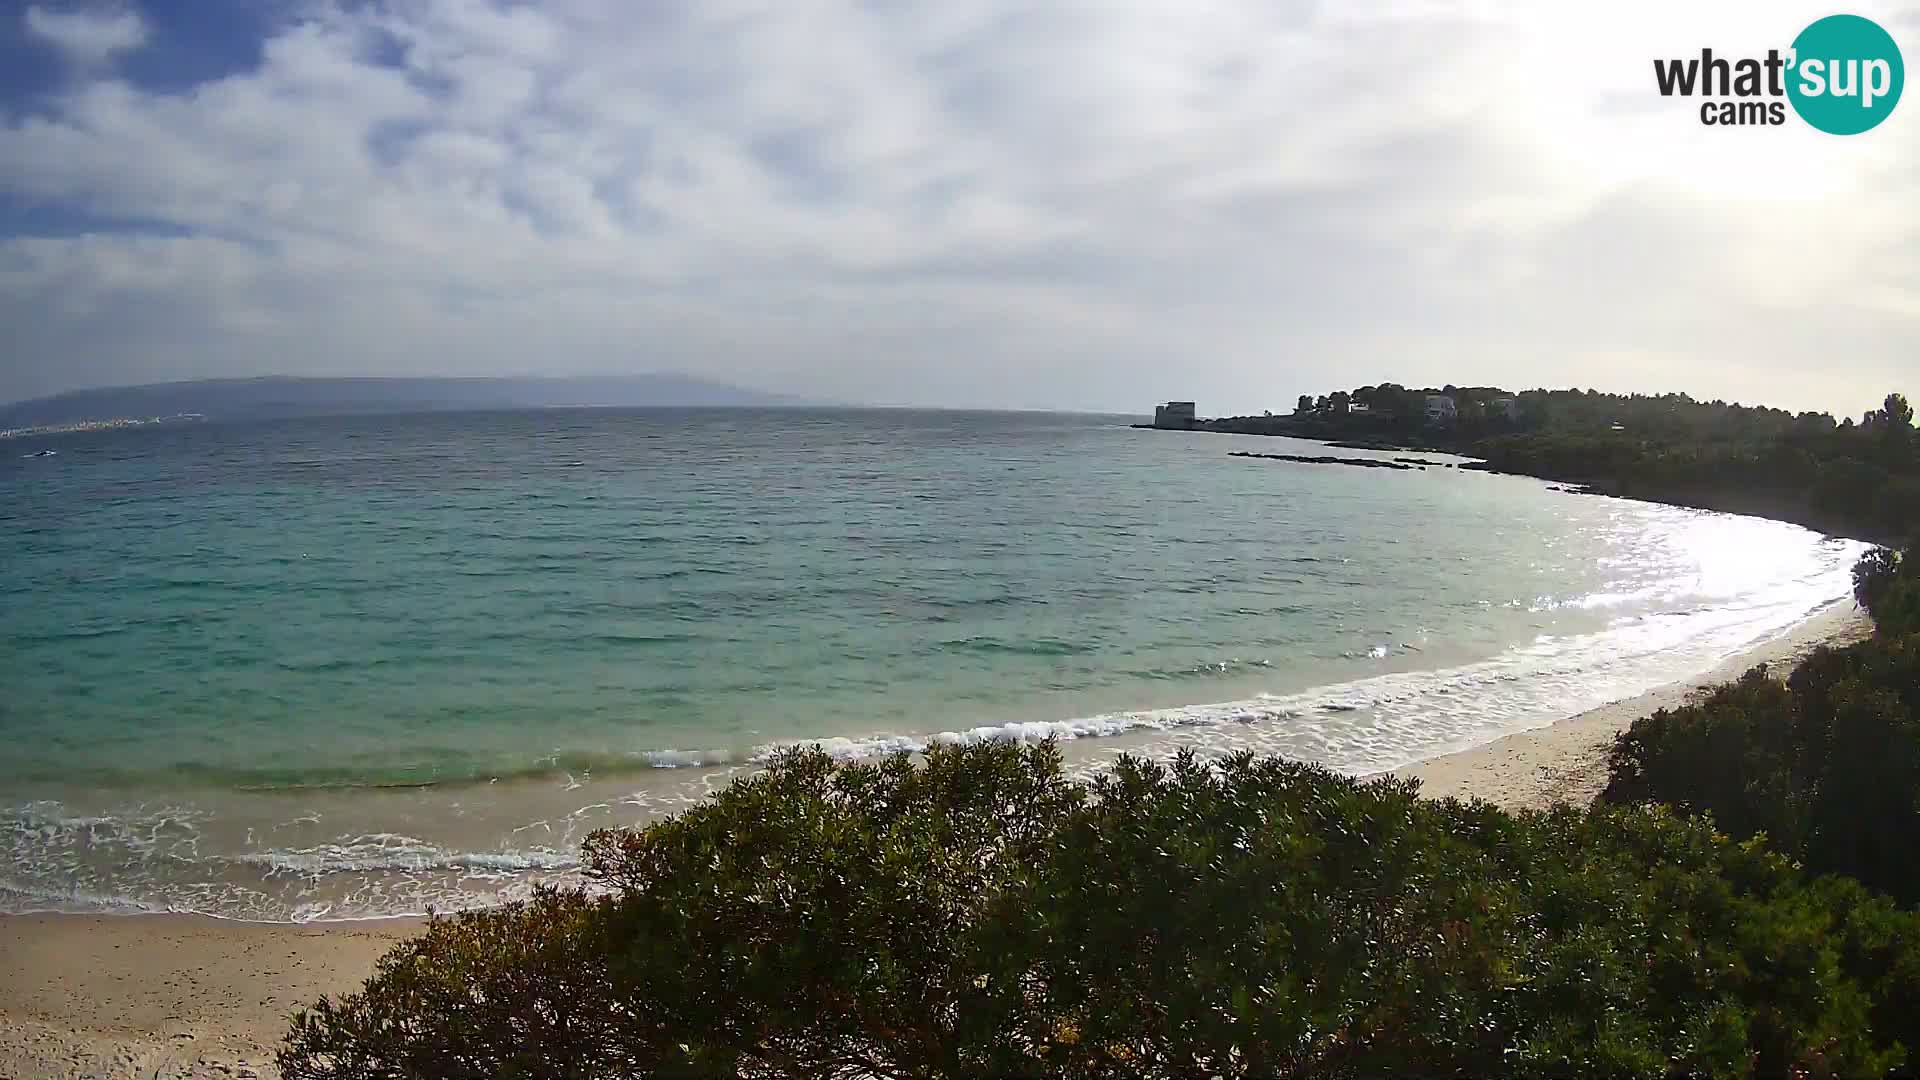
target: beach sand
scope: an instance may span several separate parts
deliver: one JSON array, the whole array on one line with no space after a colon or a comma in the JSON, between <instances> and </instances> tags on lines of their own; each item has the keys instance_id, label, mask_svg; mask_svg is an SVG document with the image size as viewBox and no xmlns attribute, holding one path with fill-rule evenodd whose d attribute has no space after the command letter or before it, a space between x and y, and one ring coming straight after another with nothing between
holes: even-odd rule
<instances>
[{"instance_id":1,"label":"beach sand","mask_svg":"<svg viewBox=\"0 0 1920 1080\"><path fill-rule=\"evenodd\" d=\"M1667 684L1647 693L1595 708L1544 728L1508 736L1494 742L1396 770L1396 775L1420 779L1423 794L1432 797L1478 797L1508 810L1542 809L1560 802L1589 804L1606 784L1606 755L1615 734L1658 709L1682 706L1706 686L1735 679L1752 667L1763 664L1781 676L1817 645L1851 643L1871 635L1871 622L1851 600L1835 605L1798 624L1780 636L1737 655L1697 679Z\"/></svg>"},{"instance_id":2,"label":"beach sand","mask_svg":"<svg viewBox=\"0 0 1920 1080\"><path fill-rule=\"evenodd\" d=\"M234 1078L276 1076L270 1056L287 1029L290 1012L321 995L356 989L368 976L382 952L419 929L422 920L403 919L306 925L243 923L186 915L0 915L0 1079L45 1080L52 1078Z\"/></svg>"},{"instance_id":3,"label":"beach sand","mask_svg":"<svg viewBox=\"0 0 1920 1080\"><path fill-rule=\"evenodd\" d=\"M385 950L420 927L417 919L302 925L241 923L181 915L98 916L0 915L0 1080L43 1080L72 1077L154 1079L272 1077L271 1056L292 1011L317 997L357 989ZM1605 753L1615 732L1659 708L1681 705L1703 685L1733 678L1758 663L1784 667L1820 643L1858 640L1871 629L1857 608L1849 603L1834 606L1703 676L1595 709L1553 725L1399 770L1399 775L1419 777L1428 796L1476 796L1510 809L1590 802L1605 783Z\"/></svg>"}]
</instances>

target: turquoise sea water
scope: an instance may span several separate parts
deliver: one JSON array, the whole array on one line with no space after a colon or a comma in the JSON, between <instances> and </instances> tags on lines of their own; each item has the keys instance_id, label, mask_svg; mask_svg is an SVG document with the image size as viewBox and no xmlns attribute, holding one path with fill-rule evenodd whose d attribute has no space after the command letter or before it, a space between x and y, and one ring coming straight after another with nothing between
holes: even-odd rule
<instances>
[{"instance_id":1,"label":"turquoise sea water","mask_svg":"<svg viewBox=\"0 0 1920 1080\"><path fill-rule=\"evenodd\" d=\"M948 739L1063 737L1082 763L1112 750L1257 747L1366 772L1469 745L1698 672L1843 595L1856 546L1776 523L1561 493L1535 481L1445 469L1391 472L1228 458L1229 450L1328 453L1285 440L1136 431L1115 417L829 410L579 411L308 420L91 433L0 446L0 838L11 856L0 885L4 908L189 909L254 918L349 917L474 902L568 871L585 830L672 810L787 741L818 741L848 756Z\"/></svg>"}]
</instances>

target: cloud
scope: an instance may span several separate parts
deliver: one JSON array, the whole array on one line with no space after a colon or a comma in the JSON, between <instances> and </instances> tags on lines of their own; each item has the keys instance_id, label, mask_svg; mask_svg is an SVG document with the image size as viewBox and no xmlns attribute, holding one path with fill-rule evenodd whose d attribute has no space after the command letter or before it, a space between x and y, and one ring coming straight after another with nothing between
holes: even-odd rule
<instances>
[{"instance_id":1,"label":"cloud","mask_svg":"<svg viewBox=\"0 0 1920 1080\"><path fill-rule=\"evenodd\" d=\"M1597 385L1848 408L1885 392L1919 334L1914 112L1904 108L1883 131L1845 141L1794 128L1717 132L1651 95L1649 56L1746 34L1764 45L1805 21L1788 7L1723 4L1675 29L1668 4L1611 9L1605 26L1528 4L1408 2L1367 6L1203 0L1178 5L775 2L499 4L480 0L314 3L265 41L258 66L183 91L155 92L100 70L0 122L0 197L88 224L0 237L0 398L133 379L252 373L595 372L673 368L843 400L1142 409L1158 397L1198 397L1209 410L1282 408L1298 393L1374 381Z\"/></svg>"},{"instance_id":2,"label":"cloud","mask_svg":"<svg viewBox=\"0 0 1920 1080\"><path fill-rule=\"evenodd\" d=\"M28 7L23 18L27 31L56 47L73 60L87 64L100 64L117 54L139 48L147 41L147 26L138 13L130 11L55 11L37 5Z\"/></svg>"}]
</instances>

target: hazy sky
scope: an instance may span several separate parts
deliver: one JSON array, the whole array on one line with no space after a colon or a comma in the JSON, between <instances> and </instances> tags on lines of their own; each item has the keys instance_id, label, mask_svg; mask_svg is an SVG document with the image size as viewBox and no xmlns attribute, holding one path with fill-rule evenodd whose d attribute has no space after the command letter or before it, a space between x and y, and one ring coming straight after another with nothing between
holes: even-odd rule
<instances>
[{"instance_id":1,"label":"hazy sky","mask_svg":"<svg viewBox=\"0 0 1920 1080\"><path fill-rule=\"evenodd\" d=\"M1703 128L1695 103L1657 96L1655 56L1764 54L1834 8L1771 2L1605 4L1210 0L592 1L510 5L479 0L173 0L0 8L0 400L92 385L246 374L556 374L678 370L775 390L866 402L1144 410L1159 398L1198 398L1204 413L1287 408L1296 394L1384 380L1660 390L1858 413L1895 386L1920 394L1920 91L1872 133L1834 138L1804 126ZM1876 19L1920 62L1920 5L1864 3L1849 9Z\"/></svg>"}]
</instances>

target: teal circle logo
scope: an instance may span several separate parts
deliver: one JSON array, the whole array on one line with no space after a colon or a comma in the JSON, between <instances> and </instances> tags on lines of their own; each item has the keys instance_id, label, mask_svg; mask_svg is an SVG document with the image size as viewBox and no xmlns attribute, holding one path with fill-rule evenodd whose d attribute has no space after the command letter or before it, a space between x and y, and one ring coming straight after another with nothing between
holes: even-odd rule
<instances>
[{"instance_id":1,"label":"teal circle logo","mask_svg":"<svg viewBox=\"0 0 1920 1080\"><path fill-rule=\"evenodd\" d=\"M1805 121L1821 131L1838 135L1858 134L1874 128L1890 115L1900 98L1904 82L1904 68L1900 51L1890 35L1875 22L1856 15L1833 15L1812 23L1795 38L1787 91L1792 107Z\"/></svg>"}]
</instances>

